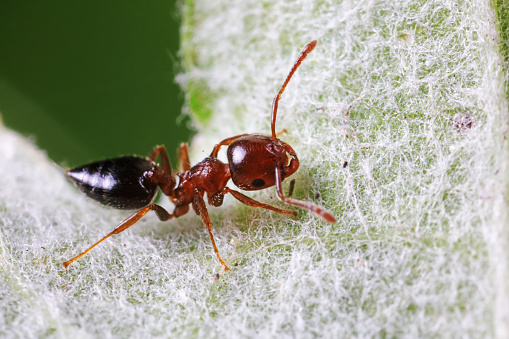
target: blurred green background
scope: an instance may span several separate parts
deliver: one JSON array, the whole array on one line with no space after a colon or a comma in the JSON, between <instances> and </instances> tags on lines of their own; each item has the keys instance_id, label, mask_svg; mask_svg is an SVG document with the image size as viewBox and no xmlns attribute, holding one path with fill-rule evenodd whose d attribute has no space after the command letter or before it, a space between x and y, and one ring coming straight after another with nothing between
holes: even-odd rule
<instances>
[{"instance_id":1,"label":"blurred green background","mask_svg":"<svg viewBox=\"0 0 509 339\"><path fill-rule=\"evenodd\" d=\"M35 139L39 147L47 151L49 156L58 163L73 166L104 158L130 154L148 155L156 144L165 144L174 164L179 143L190 139L189 119L181 115L183 95L173 79L178 72L179 19L175 0L129 1L63 1L0 1L0 111L5 125Z\"/></svg>"}]
</instances>

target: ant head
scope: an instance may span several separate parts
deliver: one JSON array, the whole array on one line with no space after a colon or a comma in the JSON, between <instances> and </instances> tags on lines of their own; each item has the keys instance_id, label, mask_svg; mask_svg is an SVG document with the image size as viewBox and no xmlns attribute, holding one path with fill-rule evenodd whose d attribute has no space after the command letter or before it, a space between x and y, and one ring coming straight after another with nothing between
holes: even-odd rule
<instances>
[{"instance_id":1,"label":"ant head","mask_svg":"<svg viewBox=\"0 0 509 339\"><path fill-rule=\"evenodd\" d=\"M252 134L240 138L236 140L228 147L227 154L230 170L232 180L236 186L243 190L260 190L276 185L276 168L280 169L283 179L293 174L299 168L299 161L295 152L291 146L276 138L274 139L270 137L261 135Z\"/></svg>"},{"instance_id":2,"label":"ant head","mask_svg":"<svg viewBox=\"0 0 509 339\"><path fill-rule=\"evenodd\" d=\"M294 173L299 167L299 162L295 152L291 146L278 139L275 131L275 127L278 105L281 96L293 75L301 63L315 47L318 41L314 40L307 44L300 54L281 88L275 97L272 104L271 125L272 137L251 134L237 139L228 146L227 154L232 181L241 189L246 190L261 190L276 185L276 181L280 184L282 180Z\"/></svg>"},{"instance_id":3,"label":"ant head","mask_svg":"<svg viewBox=\"0 0 509 339\"><path fill-rule=\"evenodd\" d=\"M328 222L335 223L336 219L332 214L320 206L307 202L287 197L283 195L282 181L294 173L299 168L299 162L295 152L291 146L278 139L275 128L278 104L282 94L293 75L301 63L312 50L316 47L317 41L313 40L305 46L272 103L271 125L272 137L251 134L236 138L229 145L227 152L231 179L242 190L261 190L275 185L278 196L281 200L289 204L310 210Z\"/></svg>"}]
</instances>

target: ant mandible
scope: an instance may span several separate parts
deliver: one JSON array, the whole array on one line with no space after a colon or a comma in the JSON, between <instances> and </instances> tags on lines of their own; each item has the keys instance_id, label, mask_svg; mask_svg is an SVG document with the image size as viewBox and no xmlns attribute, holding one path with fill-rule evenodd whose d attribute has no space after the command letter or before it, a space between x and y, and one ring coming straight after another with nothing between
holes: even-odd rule
<instances>
[{"instance_id":1,"label":"ant mandible","mask_svg":"<svg viewBox=\"0 0 509 339\"><path fill-rule=\"evenodd\" d=\"M226 186L230 178L238 188L246 191L261 190L275 185L278 197L286 203L310 210L328 222L337 222L332 214L321 207L309 202L301 201L283 195L282 181L294 173L299 168L299 162L296 154L292 147L279 139L275 131L275 124L279 100L291 78L301 63L317 44L316 39L307 44L300 54L281 88L275 97L272 104L271 125L272 137L256 134L243 134L228 138L215 145L209 156L191 168L188 153L188 146L185 142L180 146L178 156L183 172L175 174L179 177L178 185L164 146L157 146L148 158L128 156L104 160L68 170L67 174L87 196L105 205L120 209L140 209L123 221L111 232L77 256L63 263L64 267L81 258L97 245L112 235L120 233L133 225L152 209L162 222L188 213L190 204L197 215L201 217L207 228L216 256L226 272L229 268L220 255L211 232L211 223L204 198L206 192L208 204L217 207L222 205L224 197L228 193L244 204L253 207L263 208L279 213L297 216L297 212L278 208L255 200ZM152 203L159 187L175 206L172 215L159 205ZM222 146L228 146L227 151L228 164L217 159L218 152ZM154 162L159 155L161 159L162 168Z\"/></svg>"}]
</instances>

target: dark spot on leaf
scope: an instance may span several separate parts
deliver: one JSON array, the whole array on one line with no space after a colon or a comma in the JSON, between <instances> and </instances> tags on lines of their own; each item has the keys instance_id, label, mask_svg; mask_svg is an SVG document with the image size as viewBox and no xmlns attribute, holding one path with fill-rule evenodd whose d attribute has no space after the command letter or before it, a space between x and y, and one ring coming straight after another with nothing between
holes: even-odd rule
<instances>
[{"instance_id":1,"label":"dark spot on leaf","mask_svg":"<svg viewBox=\"0 0 509 339\"><path fill-rule=\"evenodd\" d=\"M466 132L471 129L475 126L475 120L473 116L469 113L459 113L461 114L457 114L453 117L452 126L456 133L462 133Z\"/></svg>"}]
</instances>

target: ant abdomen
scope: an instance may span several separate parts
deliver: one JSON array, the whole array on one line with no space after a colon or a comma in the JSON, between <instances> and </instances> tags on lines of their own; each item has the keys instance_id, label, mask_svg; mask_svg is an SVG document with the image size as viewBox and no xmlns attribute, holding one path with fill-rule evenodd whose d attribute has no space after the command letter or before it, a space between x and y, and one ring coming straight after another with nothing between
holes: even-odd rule
<instances>
[{"instance_id":1,"label":"ant abdomen","mask_svg":"<svg viewBox=\"0 0 509 339\"><path fill-rule=\"evenodd\" d=\"M120 209L138 209L147 206L153 199L159 186L152 180L147 180L147 174L156 170L157 166L154 162L144 158L132 156L125 156L123 157L109 159L88 164L68 170L67 174L82 192L83 192L89 197L105 205Z\"/></svg>"}]
</instances>

